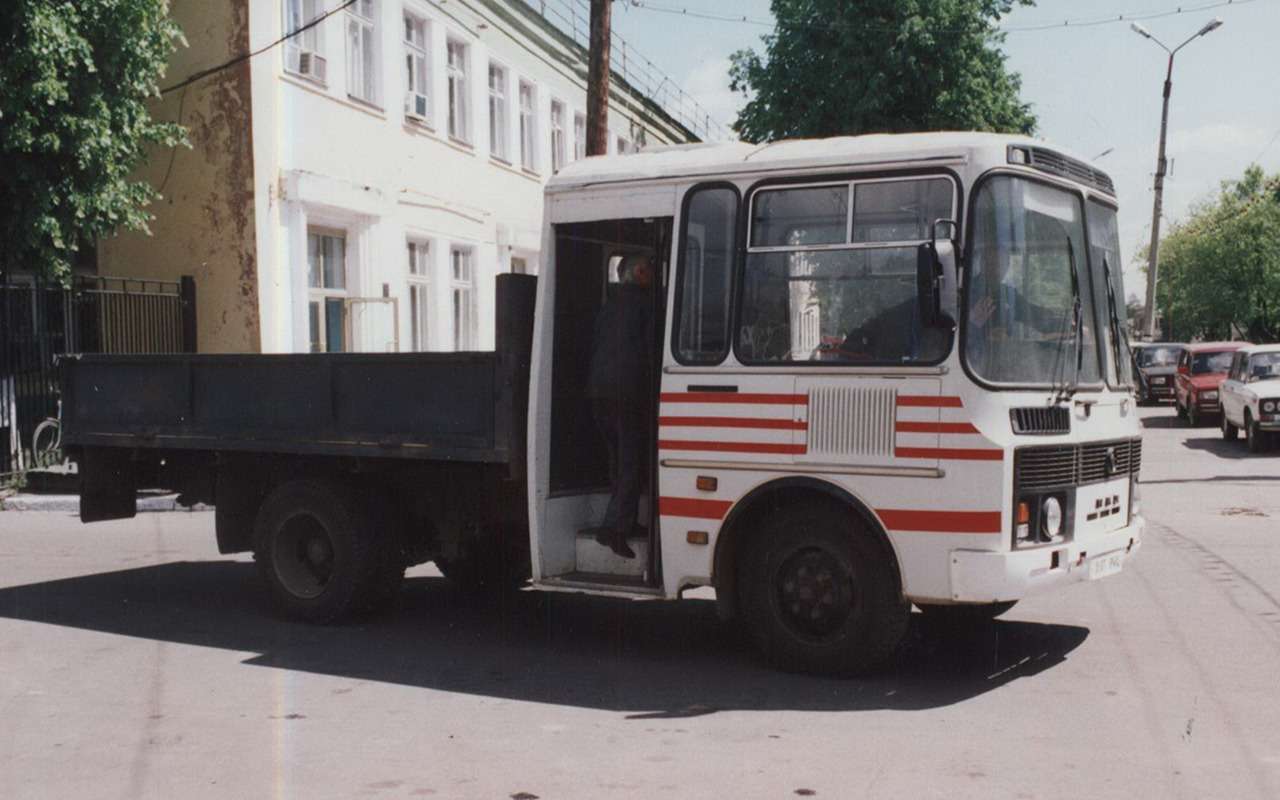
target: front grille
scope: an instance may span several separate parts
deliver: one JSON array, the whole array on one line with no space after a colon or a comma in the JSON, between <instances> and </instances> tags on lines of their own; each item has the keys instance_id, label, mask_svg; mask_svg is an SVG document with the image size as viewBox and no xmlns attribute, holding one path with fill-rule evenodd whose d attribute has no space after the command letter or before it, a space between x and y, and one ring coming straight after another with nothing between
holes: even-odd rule
<instances>
[{"instance_id":1,"label":"front grille","mask_svg":"<svg viewBox=\"0 0 1280 800\"><path fill-rule=\"evenodd\" d=\"M1125 475L1137 474L1141 465L1141 439L1127 439L1078 445L1021 448L1015 451L1015 479L1018 490L1023 491L1065 487L1101 482Z\"/></svg>"},{"instance_id":2,"label":"front grille","mask_svg":"<svg viewBox=\"0 0 1280 800\"><path fill-rule=\"evenodd\" d=\"M1066 408L1059 406L1054 407L1036 407L1014 408L1010 410L1012 429L1015 434L1034 435L1049 435L1070 433L1070 415Z\"/></svg>"},{"instance_id":3,"label":"front grille","mask_svg":"<svg viewBox=\"0 0 1280 800\"><path fill-rule=\"evenodd\" d=\"M1114 182L1107 174L1085 163L1045 148L1037 147L1029 147L1030 166L1040 170L1079 181L1111 196L1115 196Z\"/></svg>"}]
</instances>

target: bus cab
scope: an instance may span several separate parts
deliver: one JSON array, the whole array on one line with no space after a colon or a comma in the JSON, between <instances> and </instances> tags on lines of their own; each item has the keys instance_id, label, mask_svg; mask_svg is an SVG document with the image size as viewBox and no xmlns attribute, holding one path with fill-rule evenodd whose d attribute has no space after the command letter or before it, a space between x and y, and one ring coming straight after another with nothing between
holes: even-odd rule
<instances>
[{"instance_id":1,"label":"bus cab","mask_svg":"<svg viewBox=\"0 0 1280 800\"><path fill-rule=\"evenodd\" d=\"M669 147L574 162L550 179L545 196L544 267L538 284L528 422L528 489L533 581L537 588L670 599L693 587L712 586L724 616L741 618L772 661L803 671L844 672L874 668L892 657L904 637L912 603L928 615L993 617L1031 593L1119 572L1140 545L1143 526L1137 484L1142 445L1123 315L1124 292L1114 185L1100 169L1038 139L988 133L930 133ZM652 372L643 395L647 457L634 559L620 558L582 533L600 524L612 493L607 450L585 389L598 315L618 286L618 264L637 254L651 259L656 277L643 302L651 304L652 336L625 345L651 349Z\"/></svg>"}]
</instances>

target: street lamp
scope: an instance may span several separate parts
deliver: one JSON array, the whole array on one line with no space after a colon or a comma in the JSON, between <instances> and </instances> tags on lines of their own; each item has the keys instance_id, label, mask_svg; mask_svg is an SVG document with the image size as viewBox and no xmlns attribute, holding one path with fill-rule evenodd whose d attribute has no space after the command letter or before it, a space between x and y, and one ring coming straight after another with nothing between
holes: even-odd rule
<instances>
[{"instance_id":1,"label":"street lamp","mask_svg":"<svg viewBox=\"0 0 1280 800\"><path fill-rule=\"evenodd\" d=\"M1166 137L1173 62L1177 52L1192 41L1215 30L1223 24L1221 18L1215 18L1206 24L1196 33L1173 49L1168 47L1137 22L1131 23L1131 30L1154 42L1168 53L1168 64L1166 77L1163 87L1163 105L1156 171L1154 181L1154 201L1151 240L1148 258L1148 278L1146 302L1146 334L1148 339L1154 339L1156 318L1155 309L1156 285L1158 265L1160 224L1164 178L1166 173Z\"/></svg>"}]
</instances>

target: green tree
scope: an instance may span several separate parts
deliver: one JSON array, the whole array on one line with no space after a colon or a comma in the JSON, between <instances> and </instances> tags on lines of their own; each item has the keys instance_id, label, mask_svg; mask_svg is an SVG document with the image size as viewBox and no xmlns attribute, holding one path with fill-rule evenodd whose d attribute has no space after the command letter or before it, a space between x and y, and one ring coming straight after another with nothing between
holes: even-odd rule
<instances>
[{"instance_id":1,"label":"green tree","mask_svg":"<svg viewBox=\"0 0 1280 800\"><path fill-rule=\"evenodd\" d=\"M150 217L144 208L155 195L151 186L128 178L150 145L174 146L185 140L180 126L151 120L146 101L155 97L167 61L181 35L168 13L167 0L5 0L0 7L0 166L0 276L22 269L52 280L66 280L78 249L119 228L144 229Z\"/></svg>"},{"instance_id":2,"label":"green tree","mask_svg":"<svg viewBox=\"0 0 1280 800\"><path fill-rule=\"evenodd\" d=\"M1019 100L1020 76L1007 70L996 23L1016 5L1031 5L1034 0L771 0L777 29L763 38L765 55L746 49L732 55L731 86L749 98L733 126L745 141L760 142L792 137L812 137L879 132L905 132L939 130L975 130L1033 133L1036 122L1029 105Z\"/></svg>"},{"instance_id":3,"label":"green tree","mask_svg":"<svg viewBox=\"0 0 1280 800\"><path fill-rule=\"evenodd\" d=\"M1195 206L1187 219L1174 224L1161 243L1157 297L1166 335L1180 338L1228 339L1240 334L1258 343L1280 340L1280 175L1267 178L1259 166L1250 166L1239 180L1224 182L1217 196Z\"/></svg>"}]
</instances>

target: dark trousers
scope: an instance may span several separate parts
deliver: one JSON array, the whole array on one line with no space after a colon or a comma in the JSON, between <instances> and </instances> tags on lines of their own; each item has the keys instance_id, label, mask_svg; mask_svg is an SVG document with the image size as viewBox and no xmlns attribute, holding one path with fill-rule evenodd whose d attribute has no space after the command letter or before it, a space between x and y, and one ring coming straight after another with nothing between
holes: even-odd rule
<instances>
[{"instance_id":1,"label":"dark trousers","mask_svg":"<svg viewBox=\"0 0 1280 800\"><path fill-rule=\"evenodd\" d=\"M641 400L628 398L592 398L592 412L597 426L608 446L609 475L613 491L602 526L611 528L625 537L631 534L636 525L641 490L645 480L648 432L646 404Z\"/></svg>"}]
</instances>

